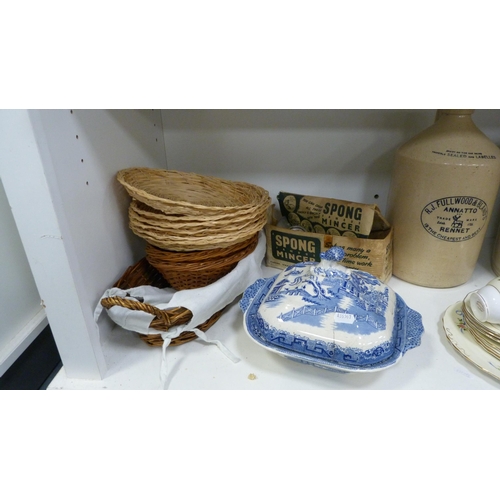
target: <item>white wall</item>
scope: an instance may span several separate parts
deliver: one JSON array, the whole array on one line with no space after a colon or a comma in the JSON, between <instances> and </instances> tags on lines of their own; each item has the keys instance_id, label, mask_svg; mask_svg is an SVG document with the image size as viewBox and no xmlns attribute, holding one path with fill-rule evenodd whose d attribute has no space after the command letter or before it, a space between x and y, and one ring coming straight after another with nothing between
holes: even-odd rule
<instances>
[{"instance_id":1,"label":"white wall","mask_svg":"<svg viewBox=\"0 0 500 500\"><path fill-rule=\"evenodd\" d=\"M97 303L104 286L120 277L126 267L113 268L112 262L133 263L141 254L145 243L129 231L127 210L131 199L116 179L116 171L133 166L165 167L165 151L161 129L160 111L144 110L45 110L30 112L37 136L41 138L43 132L46 149L41 149L48 181L60 224L67 235L67 245L71 245L73 254L78 256L74 263L78 268L84 288L90 291L89 302Z\"/></svg>"},{"instance_id":2,"label":"white wall","mask_svg":"<svg viewBox=\"0 0 500 500\"><path fill-rule=\"evenodd\" d=\"M367 203L377 203L385 214L394 154L399 146L433 123L436 110L162 110L162 116L168 169L190 171L256 183L268 189L274 201L280 190ZM496 110L476 110L473 118L478 127L496 143L500 145L500 112ZM498 224L500 210L497 203L489 230L491 236Z\"/></svg>"},{"instance_id":3,"label":"white wall","mask_svg":"<svg viewBox=\"0 0 500 500\"><path fill-rule=\"evenodd\" d=\"M0 177L0 377L6 371L29 344L47 324L45 313L42 307L39 294L7 199L3 185Z\"/></svg>"}]
</instances>

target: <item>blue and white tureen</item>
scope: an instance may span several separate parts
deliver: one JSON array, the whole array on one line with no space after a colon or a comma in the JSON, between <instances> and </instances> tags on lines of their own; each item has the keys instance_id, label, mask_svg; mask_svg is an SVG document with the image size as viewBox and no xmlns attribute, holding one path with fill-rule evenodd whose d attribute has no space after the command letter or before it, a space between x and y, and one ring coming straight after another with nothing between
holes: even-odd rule
<instances>
[{"instance_id":1,"label":"blue and white tureen","mask_svg":"<svg viewBox=\"0 0 500 500\"><path fill-rule=\"evenodd\" d=\"M423 328L421 315L408 307L400 296L374 276L365 272L346 268L339 263L345 255L341 247L333 247L321 255L321 263L303 263L288 267L275 277L258 280L245 291L239 305L244 313L244 327L249 336L261 346L290 359L338 372L376 371L386 368L396 363L406 351L420 345Z\"/></svg>"}]
</instances>

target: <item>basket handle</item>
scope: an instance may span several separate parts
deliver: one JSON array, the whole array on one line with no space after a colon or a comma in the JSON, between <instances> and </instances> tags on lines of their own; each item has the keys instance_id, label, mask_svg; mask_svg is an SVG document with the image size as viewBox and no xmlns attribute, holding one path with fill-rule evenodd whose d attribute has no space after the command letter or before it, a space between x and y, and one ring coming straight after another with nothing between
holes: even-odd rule
<instances>
[{"instance_id":1,"label":"basket handle","mask_svg":"<svg viewBox=\"0 0 500 500\"><path fill-rule=\"evenodd\" d=\"M118 297L110 297L101 299L101 304L104 308L108 309L114 306L118 306L133 310L143 311L153 315L165 322L166 325L172 325L172 314L180 313L180 315L185 314L185 320L186 324L191 319L192 315L191 311L183 307L178 307L166 310L163 310L149 304L135 300ZM175 318L175 324L182 324L183 322L181 317L177 316Z\"/></svg>"}]
</instances>

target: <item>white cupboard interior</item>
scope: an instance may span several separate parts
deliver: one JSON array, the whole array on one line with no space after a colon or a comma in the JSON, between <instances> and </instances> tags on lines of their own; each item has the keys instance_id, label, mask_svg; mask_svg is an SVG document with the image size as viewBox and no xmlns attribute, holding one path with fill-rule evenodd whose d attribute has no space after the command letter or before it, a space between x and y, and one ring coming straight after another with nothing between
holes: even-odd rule
<instances>
[{"instance_id":1,"label":"white cupboard interior","mask_svg":"<svg viewBox=\"0 0 500 500\"><path fill-rule=\"evenodd\" d=\"M101 294L143 255L144 243L128 229L127 212L129 197L114 179L117 171L131 166L143 166L193 172L255 183L267 189L275 202L279 190L377 204L385 214L394 154L397 147L433 122L436 110L62 110L3 110L2 121L9 124L7 139L13 144L9 167L0 172L22 243L64 365L49 388L159 388L161 349L147 346L132 334L115 327L104 314L97 329L93 314ZM244 332L238 303L234 303L207 335L220 340L242 360L233 364L215 347L196 341L166 350L169 388L300 389L394 389L497 388L500 382L462 358L447 341L440 321L446 308L493 277L489 257L500 219L497 199L477 269L468 284L450 289L424 289L393 278L388 282L425 320L421 346L408 352L397 365L378 373L341 375L285 360L254 345ZM500 110L475 110L473 121L495 143L500 145ZM279 271L265 267L263 272L269 276Z\"/></svg>"}]
</instances>

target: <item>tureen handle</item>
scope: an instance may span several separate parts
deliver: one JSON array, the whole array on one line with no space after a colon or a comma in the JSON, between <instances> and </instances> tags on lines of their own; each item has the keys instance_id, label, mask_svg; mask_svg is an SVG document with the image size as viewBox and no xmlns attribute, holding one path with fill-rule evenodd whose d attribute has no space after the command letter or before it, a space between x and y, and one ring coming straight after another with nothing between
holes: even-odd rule
<instances>
[{"instance_id":1,"label":"tureen handle","mask_svg":"<svg viewBox=\"0 0 500 500\"><path fill-rule=\"evenodd\" d=\"M344 248L336 246L334 246L323 252L321 252L320 256L322 260L335 261L340 261L344 258L345 254Z\"/></svg>"},{"instance_id":2,"label":"tureen handle","mask_svg":"<svg viewBox=\"0 0 500 500\"><path fill-rule=\"evenodd\" d=\"M319 264L323 267L333 267L338 266L345 256L345 252L343 248L338 246L334 246L323 252L320 253L321 263Z\"/></svg>"},{"instance_id":3,"label":"tureen handle","mask_svg":"<svg viewBox=\"0 0 500 500\"><path fill-rule=\"evenodd\" d=\"M410 349L414 348L420 345L421 341L421 337L424 331L421 314L416 311L405 305L406 309L406 327L407 331L406 340L403 352L403 354Z\"/></svg>"},{"instance_id":4,"label":"tureen handle","mask_svg":"<svg viewBox=\"0 0 500 500\"><path fill-rule=\"evenodd\" d=\"M256 281L245 290L242 297L240 301L240 307L244 313L248 308L253 299L257 294L267 280L262 278Z\"/></svg>"}]
</instances>

